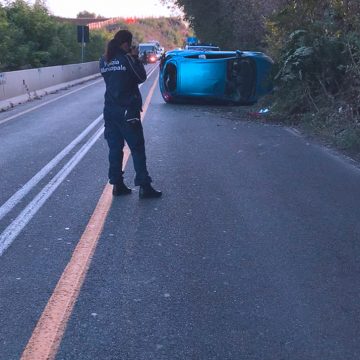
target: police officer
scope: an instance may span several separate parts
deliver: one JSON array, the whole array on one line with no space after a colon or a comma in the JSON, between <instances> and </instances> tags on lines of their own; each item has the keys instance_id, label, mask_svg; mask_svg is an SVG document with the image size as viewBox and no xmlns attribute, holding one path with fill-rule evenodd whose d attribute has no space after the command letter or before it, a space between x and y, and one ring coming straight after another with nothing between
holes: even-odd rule
<instances>
[{"instance_id":1,"label":"police officer","mask_svg":"<svg viewBox=\"0 0 360 360\"><path fill-rule=\"evenodd\" d=\"M136 174L135 179L135 186L140 186L139 198L151 198L160 197L162 193L154 189L151 185L152 180L147 171L144 138L140 115L142 108L142 100L138 85L146 80L147 76L145 69L138 57L138 49L132 47L132 33L126 30L119 30L108 44L106 53L100 60L100 70L106 85L104 113L105 127L105 135L109 148L109 181L113 186L113 195L117 196L129 194L133 191L124 184L122 167L124 142L125 140L131 151Z\"/></svg>"}]
</instances>

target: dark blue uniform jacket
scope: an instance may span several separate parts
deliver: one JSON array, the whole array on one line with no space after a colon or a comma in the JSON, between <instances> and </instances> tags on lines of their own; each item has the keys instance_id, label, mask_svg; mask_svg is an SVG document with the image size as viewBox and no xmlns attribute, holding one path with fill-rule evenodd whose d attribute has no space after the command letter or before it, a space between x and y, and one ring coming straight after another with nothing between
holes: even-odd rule
<instances>
[{"instance_id":1,"label":"dark blue uniform jacket","mask_svg":"<svg viewBox=\"0 0 360 360\"><path fill-rule=\"evenodd\" d=\"M139 59L133 57L121 49L108 64L103 56L100 60L100 71L106 83L105 102L105 110L127 109L131 109L136 111L141 109L142 105L142 100L138 85L146 80L147 77L145 69Z\"/></svg>"}]
</instances>

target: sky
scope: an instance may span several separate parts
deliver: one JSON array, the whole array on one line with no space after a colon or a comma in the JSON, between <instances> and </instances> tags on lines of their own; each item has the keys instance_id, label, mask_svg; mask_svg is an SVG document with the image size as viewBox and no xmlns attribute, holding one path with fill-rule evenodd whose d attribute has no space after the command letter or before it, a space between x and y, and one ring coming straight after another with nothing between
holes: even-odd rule
<instances>
[{"instance_id":1,"label":"sky","mask_svg":"<svg viewBox=\"0 0 360 360\"><path fill-rule=\"evenodd\" d=\"M165 6L161 4L160 0L97 0L93 1L85 0L46 0L47 7L53 15L65 17L75 18L78 13L85 10L92 13L106 17L129 17L134 16L139 17L156 16L170 16L171 14L170 10ZM30 1L32 4L34 1Z\"/></svg>"}]
</instances>

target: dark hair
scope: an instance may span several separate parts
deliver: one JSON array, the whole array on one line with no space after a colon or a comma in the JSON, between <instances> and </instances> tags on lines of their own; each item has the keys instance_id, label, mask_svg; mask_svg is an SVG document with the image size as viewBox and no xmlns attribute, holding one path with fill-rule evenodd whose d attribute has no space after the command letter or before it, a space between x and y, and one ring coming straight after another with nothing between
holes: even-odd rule
<instances>
[{"instance_id":1,"label":"dark hair","mask_svg":"<svg viewBox=\"0 0 360 360\"><path fill-rule=\"evenodd\" d=\"M120 47L123 43L128 43L130 47L132 42L132 37L133 37L131 32L127 30L119 30L115 35L113 39L109 41L108 45L107 46L105 57L107 62L108 62L114 58Z\"/></svg>"}]
</instances>

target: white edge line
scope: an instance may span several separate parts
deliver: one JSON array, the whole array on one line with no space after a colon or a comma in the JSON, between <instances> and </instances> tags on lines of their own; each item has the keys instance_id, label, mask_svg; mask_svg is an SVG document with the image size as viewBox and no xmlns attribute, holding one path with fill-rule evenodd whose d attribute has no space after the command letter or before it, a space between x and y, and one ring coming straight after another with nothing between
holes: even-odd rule
<instances>
[{"instance_id":1,"label":"white edge line","mask_svg":"<svg viewBox=\"0 0 360 360\"><path fill-rule=\"evenodd\" d=\"M101 114L97 119L92 122L82 133L67 146L34 176L3 204L0 208L0 220L14 208L42 179L75 147L79 142L81 142L86 135L104 118ZM147 76L150 77L157 67L156 65L154 68L152 68ZM138 87L140 87L144 84L142 84ZM90 84L86 86L93 85ZM78 91L79 89L75 90Z\"/></svg>"},{"instance_id":2,"label":"white edge line","mask_svg":"<svg viewBox=\"0 0 360 360\"><path fill-rule=\"evenodd\" d=\"M26 207L17 217L3 232L0 236L0 257L9 246L10 246L13 241L22 230L57 188L87 153L99 138L103 132L105 128L100 128L64 166L50 181Z\"/></svg>"},{"instance_id":3,"label":"white edge line","mask_svg":"<svg viewBox=\"0 0 360 360\"><path fill-rule=\"evenodd\" d=\"M285 131L286 131L291 134L297 137L301 138L302 136L300 132L300 131L295 128L289 127L284 127Z\"/></svg>"},{"instance_id":4,"label":"white edge line","mask_svg":"<svg viewBox=\"0 0 360 360\"><path fill-rule=\"evenodd\" d=\"M101 114L96 120L95 120L78 136L57 155L35 175L13 195L0 207L0 220L18 204L24 196L25 196L61 161L64 157L68 155L75 146L79 144L98 123L104 118Z\"/></svg>"},{"instance_id":5,"label":"white edge line","mask_svg":"<svg viewBox=\"0 0 360 360\"><path fill-rule=\"evenodd\" d=\"M103 79L100 79L93 82L92 83L82 87L69 92L60 96L59 96L56 98L43 103L36 106L14 115L9 117L2 120L0 120L0 125L16 118L23 115L28 113L32 111L40 108L44 106L54 102L60 99L72 94L76 92L84 89L97 83L101 81Z\"/></svg>"},{"instance_id":6,"label":"white edge line","mask_svg":"<svg viewBox=\"0 0 360 360\"><path fill-rule=\"evenodd\" d=\"M103 132L105 128L100 128L63 167L35 197L16 218L0 235L0 256L2 255L32 218L52 194L82 159L96 142ZM158 66L156 66L149 72L149 78ZM100 115L95 121L101 119L103 115Z\"/></svg>"},{"instance_id":7,"label":"white edge line","mask_svg":"<svg viewBox=\"0 0 360 360\"><path fill-rule=\"evenodd\" d=\"M147 74L147 78L149 78L159 66L159 64L155 65L153 69L148 73L150 74ZM142 83L141 85L143 85Z\"/></svg>"}]
</instances>

